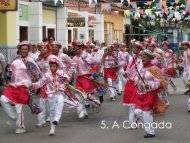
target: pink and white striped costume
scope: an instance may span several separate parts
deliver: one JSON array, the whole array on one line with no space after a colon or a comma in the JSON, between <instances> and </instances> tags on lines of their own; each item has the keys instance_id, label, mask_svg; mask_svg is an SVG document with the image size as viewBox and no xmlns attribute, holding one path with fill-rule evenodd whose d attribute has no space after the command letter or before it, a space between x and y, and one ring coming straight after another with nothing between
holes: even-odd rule
<instances>
[{"instance_id":1,"label":"pink and white striped costume","mask_svg":"<svg viewBox=\"0 0 190 143\"><path fill-rule=\"evenodd\" d=\"M190 49L186 49L188 50L184 51L183 55L183 59L184 71L184 77L187 81L187 79L190 80Z\"/></svg>"},{"instance_id":2,"label":"pink and white striped costume","mask_svg":"<svg viewBox=\"0 0 190 143\"><path fill-rule=\"evenodd\" d=\"M100 102L95 96L93 93L94 93L94 85L92 81L87 78L91 78L90 66L96 64L100 63L99 59L97 58L96 54L88 53L84 51L82 55L78 55L73 58L77 65L76 71L77 75L76 84L76 88L83 92L87 93L88 95L86 100L95 106L100 106ZM85 109L84 110L84 111L87 116L87 113Z\"/></svg>"},{"instance_id":3,"label":"pink and white striped costume","mask_svg":"<svg viewBox=\"0 0 190 143\"><path fill-rule=\"evenodd\" d=\"M76 63L67 55L63 53L59 53L58 56L58 57L62 62L63 66L63 70L69 77L73 77L72 76L76 68Z\"/></svg>"},{"instance_id":4,"label":"pink and white striped costume","mask_svg":"<svg viewBox=\"0 0 190 143\"><path fill-rule=\"evenodd\" d=\"M118 91L121 95L122 90L123 91L125 83L126 83L126 78L124 76L126 68L128 64L131 60L132 59L131 54L130 56L128 52L124 52L120 51L118 53L118 65L120 66L118 70Z\"/></svg>"},{"instance_id":5,"label":"pink and white striped costume","mask_svg":"<svg viewBox=\"0 0 190 143\"><path fill-rule=\"evenodd\" d=\"M66 89L66 85L65 85L69 80L69 76L62 70L58 70L54 73L50 72L50 71L44 74L42 78L37 82L33 84L33 88L36 89L40 88L45 85L47 89L46 91L47 97L48 95L47 101L48 99L48 106L50 114L50 119L51 129L55 129L55 124L52 123L55 122L59 123L59 121L61 118L62 113L66 96L64 92Z\"/></svg>"},{"instance_id":6,"label":"pink and white striped costume","mask_svg":"<svg viewBox=\"0 0 190 143\"><path fill-rule=\"evenodd\" d=\"M73 59L77 65L76 72L77 72L77 76L76 87L77 88L82 91L89 92L94 92L94 87L93 83L86 78L84 77L89 77L91 76L90 67L91 65L96 64L100 62L95 54L91 54L86 52L83 52L82 56L75 56Z\"/></svg>"},{"instance_id":7,"label":"pink and white striped costume","mask_svg":"<svg viewBox=\"0 0 190 143\"><path fill-rule=\"evenodd\" d=\"M40 89L40 95L39 104L42 110L42 112L38 114L38 125L41 126L45 124L46 122L45 115L46 117L46 112L48 113L47 115L49 116L49 111L47 107L48 107L47 94L47 89L46 85L43 85ZM59 62L59 66L60 69L64 68L63 67L62 63L59 60L59 58L54 55L49 55L49 56L45 58L41 58L41 59L37 61L37 63L41 71L41 75L43 76L47 73L50 72L49 64L49 60L52 58L54 58L58 60ZM49 117L47 118L49 119Z\"/></svg>"},{"instance_id":8,"label":"pink and white striped costume","mask_svg":"<svg viewBox=\"0 0 190 143\"><path fill-rule=\"evenodd\" d=\"M155 106L157 102L157 91L156 91L160 86L160 81L154 76L153 76L149 70L152 68L157 68L158 71L159 69L151 64L145 66L139 71L140 73L140 77L139 74L135 80L137 86L137 90L138 92L137 97L135 101L135 114L136 114L138 118L142 119L145 122L143 123L147 123L150 125L153 123L153 118L151 114L151 112ZM154 135L155 133L154 128L150 126L148 127L145 127L145 131L149 134L150 134ZM147 90L144 85L147 84L148 86Z\"/></svg>"},{"instance_id":9,"label":"pink and white striped costume","mask_svg":"<svg viewBox=\"0 0 190 143\"><path fill-rule=\"evenodd\" d=\"M36 68L38 68L34 60L28 56L29 57L23 58L19 57L13 61L10 68L12 72L12 75L10 85L6 88L1 97L1 104L7 114L12 120L16 120L16 124L18 128L25 128L24 121L24 105L27 104L29 96L28 87L29 89L32 84L32 80L30 76L26 66L24 63L25 62L30 62L36 65ZM16 110L10 105L10 103L15 104L15 106Z\"/></svg>"}]
</instances>

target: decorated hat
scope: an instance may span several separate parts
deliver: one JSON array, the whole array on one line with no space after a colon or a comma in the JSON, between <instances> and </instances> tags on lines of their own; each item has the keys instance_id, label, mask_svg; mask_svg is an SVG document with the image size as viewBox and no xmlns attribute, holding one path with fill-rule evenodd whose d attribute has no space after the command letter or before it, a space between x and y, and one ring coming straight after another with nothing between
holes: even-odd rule
<instances>
[{"instance_id":1,"label":"decorated hat","mask_svg":"<svg viewBox=\"0 0 190 143\"><path fill-rule=\"evenodd\" d=\"M114 45L112 44L107 46L109 47L108 48L113 50L114 49Z\"/></svg>"},{"instance_id":2,"label":"decorated hat","mask_svg":"<svg viewBox=\"0 0 190 143\"><path fill-rule=\"evenodd\" d=\"M53 41L51 44L51 45L55 45L59 47L60 50L62 47L61 43L58 42L58 41Z\"/></svg>"},{"instance_id":3,"label":"decorated hat","mask_svg":"<svg viewBox=\"0 0 190 143\"><path fill-rule=\"evenodd\" d=\"M72 44L73 48L74 47L78 46L78 42L77 41L73 41Z\"/></svg>"},{"instance_id":4,"label":"decorated hat","mask_svg":"<svg viewBox=\"0 0 190 143\"><path fill-rule=\"evenodd\" d=\"M94 48L95 46L92 42L88 41L83 44L87 47L89 47Z\"/></svg>"},{"instance_id":5,"label":"decorated hat","mask_svg":"<svg viewBox=\"0 0 190 143\"><path fill-rule=\"evenodd\" d=\"M186 46L190 48L190 43L188 41L184 41L180 44L183 46Z\"/></svg>"},{"instance_id":6,"label":"decorated hat","mask_svg":"<svg viewBox=\"0 0 190 143\"><path fill-rule=\"evenodd\" d=\"M31 43L28 42L30 41L24 41L20 42L17 46L17 48L20 52L21 47L24 46L28 46L30 52L31 49L32 51L32 47Z\"/></svg>"},{"instance_id":7,"label":"decorated hat","mask_svg":"<svg viewBox=\"0 0 190 143\"><path fill-rule=\"evenodd\" d=\"M162 46L165 45L169 47L170 45L170 43L166 41L164 41L163 43L162 41Z\"/></svg>"},{"instance_id":8,"label":"decorated hat","mask_svg":"<svg viewBox=\"0 0 190 143\"><path fill-rule=\"evenodd\" d=\"M135 41L133 45L138 49L143 49L145 47L140 43L142 42L136 41L136 43Z\"/></svg>"},{"instance_id":9,"label":"decorated hat","mask_svg":"<svg viewBox=\"0 0 190 143\"><path fill-rule=\"evenodd\" d=\"M54 63L58 65L59 67L59 63L58 59L54 58L50 58L49 61L50 64L53 64Z\"/></svg>"},{"instance_id":10,"label":"decorated hat","mask_svg":"<svg viewBox=\"0 0 190 143\"><path fill-rule=\"evenodd\" d=\"M48 49L49 47L48 42L39 42L37 45L38 50L39 49L43 46L47 47Z\"/></svg>"},{"instance_id":11,"label":"decorated hat","mask_svg":"<svg viewBox=\"0 0 190 143\"><path fill-rule=\"evenodd\" d=\"M150 50L146 49L144 51L143 49L143 54L150 58L150 59L154 59L153 51L152 53Z\"/></svg>"}]
</instances>

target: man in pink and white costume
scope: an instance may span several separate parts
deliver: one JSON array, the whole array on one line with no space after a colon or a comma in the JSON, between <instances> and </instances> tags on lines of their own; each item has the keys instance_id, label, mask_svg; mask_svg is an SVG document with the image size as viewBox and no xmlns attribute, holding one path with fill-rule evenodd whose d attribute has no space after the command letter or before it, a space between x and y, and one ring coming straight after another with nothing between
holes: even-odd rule
<instances>
[{"instance_id":1,"label":"man in pink and white costume","mask_svg":"<svg viewBox=\"0 0 190 143\"><path fill-rule=\"evenodd\" d=\"M114 45L109 45L107 51L103 56L102 58L102 62L104 70L104 77L110 87L109 90L110 88L110 99L113 101L117 100L116 99L116 92L114 88L112 87L116 86L116 81L118 77L117 72L117 57L113 50L114 50Z\"/></svg>"},{"instance_id":2,"label":"man in pink and white costume","mask_svg":"<svg viewBox=\"0 0 190 143\"><path fill-rule=\"evenodd\" d=\"M142 66L143 67L141 58L139 57L141 52L143 48L143 45L139 42L135 40L132 40L131 42L133 46L133 52L134 56L132 60L128 63L125 73L127 80L124 91L123 98L123 105L127 107L128 107L129 111L129 120L132 129L135 128L135 124L137 120L136 116L134 110L135 112L135 101L137 94L137 89L135 85L135 79L138 74L136 73L141 70Z\"/></svg>"},{"instance_id":3,"label":"man in pink and white costume","mask_svg":"<svg viewBox=\"0 0 190 143\"><path fill-rule=\"evenodd\" d=\"M59 51L62 47L61 43L57 42L58 41L53 41L51 44L51 49L52 47L51 51L52 49L52 54L56 56L62 61L63 67L64 72L71 78L73 77L73 74L76 68L76 63L67 55Z\"/></svg>"},{"instance_id":4,"label":"man in pink and white costume","mask_svg":"<svg viewBox=\"0 0 190 143\"><path fill-rule=\"evenodd\" d=\"M73 77L73 75L76 70L77 65L76 62L67 55L59 51L62 47L61 43L57 42L58 41L53 41L51 44L51 49L52 47L51 51L53 55L57 56L62 63L61 63L63 66L62 70L70 77L71 80ZM80 102L76 101L78 105L77 111L79 119L83 118L85 116L83 110L82 104ZM65 102L68 103L69 101L70 100L66 100L65 98Z\"/></svg>"},{"instance_id":5,"label":"man in pink and white costume","mask_svg":"<svg viewBox=\"0 0 190 143\"><path fill-rule=\"evenodd\" d=\"M46 42L41 42L43 43L39 43L38 46L40 50L40 54L38 58L37 63L41 71L41 76L44 76L45 74L45 73L49 72L50 68L49 67L49 62L50 58L54 58L58 60L60 60L55 55L51 55L51 50L49 48L49 44ZM38 114L38 124L36 124L36 127L42 127L46 125L46 121L50 121L49 114L48 105L47 96L46 89L47 91L46 85L45 85L40 88L40 96L39 103L40 107L42 110L42 112ZM59 67L60 67L62 70L63 66L60 61ZM46 111L48 116L47 120L46 120L45 115L46 117Z\"/></svg>"},{"instance_id":6,"label":"man in pink and white costume","mask_svg":"<svg viewBox=\"0 0 190 143\"><path fill-rule=\"evenodd\" d=\"M100 62L97 57L97 54L92 53L92 47L91 43L88 42L84 45L79 45L77 49L76 50L76 56L72 59L76 62L77 66L76 71L77 76L76 81L76 88L83 92L84 92L87 94L87 98L86 100L94 106L96 107L100 107L100 103L99 99L97 99L94 93L95 92L95 88L93 82L87 78L92 78L92 73L91 75L90 69L91 65L95 64ZM88 114L84 106L84 111L86 119L88 116Z\"/></svg>"},{"instance_id":7,"label":"man in pink and white costume","mask_svg":"<svg viewBox=\"0 0 190 143\"><path fill-rule=\"evenodd\" d=\"M131 62L132 58L130 54L126 51L125 52L126 44L122 43L120 46L120 49L118 53L118 94L121 95L123 91L125 83L126 83L126 78L124 76L126 68L129 62Z\"/></svg>"},{"instance_id":8,"label":"man in pink and white costume","mask_svg":"<svg viewBox=\"0 0 190 143\"><path fill-rule=\"evenodd\" d=\"M27 41L22 41L24 42L19 43L17 47L19 51L20 55L20 56L15 59L12 63L10 68L12 72L11 81L3 93L1 97L1 104L6 113L9 117L11 120L15 120L16 122L17 129L16 129L15 133L19 134L21 133L25 133L26 131L24 123L24 107L27 103L30 95L28 90L31 86L32 84L32 80L27 69L26 64L27 62L31 62L35 65L35 61L31 58L28 55L29 52L31 48L31 44ZM16 106L11 106L11 104L13 104Z\"/></svg>"},{"instance_id":9,"label":"man in pink and white costume","mask_svg":"<svg viewBox=\"0 0 190 143\"><path fill-rule=\"evenodd\" d=\"M152 74L150 70L154 68L154 69L159 70L159 68L158 68L152 64L151 65L151 61L154 57L153 53L150 50L146 49L144 51L143 49L142 58L143 67L137 74L137 78L135 79L135 83L137 87L137 91L138 93L135 102L135 113L139 119L140 118L144 123L144 126L146 133L144 136L146 138L150 138L155 137L155 131L152 125L153 123L153 117L151 114L151 113L155 106L157 102L157 90L160 86L160 81ZM148 127L147 125L148 123Z\"/></svg>"},{"instance_id":10,"label":"man in pink and white costume","mask_svg":"<svg viewBox=\"0 0 190 143\"><path fill-rule=\"evenodd\" d=\"M181 44L185 49L184 53L183 54L183 62L184 68L183 79L185 86L190 80L190 42L186 41L182 42ZM190 111L190 90L189 92L190 88L189 86L186 92L188 95L187 103L188 111L189 113Z\"/></svg>"}]
</instances>

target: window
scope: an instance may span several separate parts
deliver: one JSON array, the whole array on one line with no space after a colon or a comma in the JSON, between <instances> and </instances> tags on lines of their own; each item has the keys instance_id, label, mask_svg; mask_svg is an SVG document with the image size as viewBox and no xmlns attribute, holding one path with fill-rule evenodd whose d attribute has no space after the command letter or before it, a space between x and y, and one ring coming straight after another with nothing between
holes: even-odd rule
<instances>
[{"instance_id":1,"label":"window","mask_svg":"<svg viewBox=\"0 0 190 143\"><path fill-rule=\"evenodd\" d=\"M123 42L122 40L123 38L122 39L123 34L122 36L122 31L120 30L114 30L114 41Z\"/></svg>"}]
</instances>

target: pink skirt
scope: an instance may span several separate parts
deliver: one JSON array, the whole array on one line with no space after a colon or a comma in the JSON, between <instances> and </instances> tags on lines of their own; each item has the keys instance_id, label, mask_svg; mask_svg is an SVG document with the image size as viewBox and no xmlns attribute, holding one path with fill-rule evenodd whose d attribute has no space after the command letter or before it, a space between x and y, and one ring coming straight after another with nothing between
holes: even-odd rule
<instances>
[{"instance_id":1,"label":"pink skirt","mask_svg":"<svg viewBox=\"0 0 190 143\"><path fill-rule=\"evenodd\" d=\"M16 88L12 86L9 85L5 90L3 93L4 97L5 96L10 100L15 103L20 104L27 104L29 96L29 92L25 89L27 88L23 86L20 86Z\"/></svg>"},{"instance_id":2,"label":"pink skirt","mask_svg":"<svg viewBox=\"0 0 190 143\"><path fill-rule=\"evenodd\" d=\"M134 84L134 81L128 81L125 86L125 88L123 98L123 104L135 104L135 99L138 93L137 94L137 89Z\"/></svg>"},{"instance_id":3,"label":"pink skirt","mask_svg":"<svg viewBox=\"0 0 190 143\"><path fill-rule=\"evenodd\" d=\"M81 91L83 92L90 93L94 92L94 86L93 82L88 79L86 79L92 76L90 75L92 74L86 74L88 75L77 76L76 83L76 88ZM84 77L88 77L86 78Z\"/></svg>"}]
</instances>

